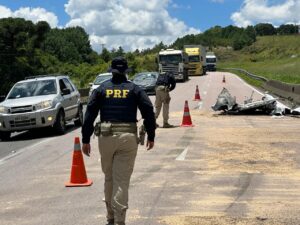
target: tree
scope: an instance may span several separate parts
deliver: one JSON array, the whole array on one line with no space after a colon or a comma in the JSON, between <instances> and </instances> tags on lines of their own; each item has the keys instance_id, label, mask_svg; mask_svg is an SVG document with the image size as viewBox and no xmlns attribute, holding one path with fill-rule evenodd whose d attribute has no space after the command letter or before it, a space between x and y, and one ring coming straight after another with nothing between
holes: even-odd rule
<instances>
[{"instance_id":1,"label":"tree","mask_svg":"<svg viewBox=\"0 0 300 225\"><path fill-rule=\"evenodd\" d=\"M118 49L116 52L115 57L120 56L124 56L124 54L125 54L123 49L120 45Z\"/></svg>"},{"instance_id":2,"label":"tree","mask_svg":"<svg viewBox=\"0 0 300 225\"><path fill-rule=\"evenodd\" d=\"M154 53L158 53L160 50L165 49L167 48L167 44L166 46L162 41L160 43L155 45L152 49L153 54Z\"/></svg>"},{"instance_id":3,"label":"tree","mask_svg":"<svg viewBox=\"0 0 300 225\"><path fill-rule=\"evenodd\" d=\"M281 35L285 35L296 34L298 33L298 27L297 25L289 24L284 24L286 25L282 25L278 28L277 29L277 33Z\"/></svg>"},{"instance_id":4,"label":"tree","mask_svg":"<svg viewBox=\"0 0 300 225\"><path fill-rule=\"evenodd\" d=\"M45 21L40 21L35 25L35 29L36 41L35 46L39 48L44 40L45 40L46 36L46 35L51 29L50 25Z\"/></svg>"},{"instance_id":5,"label":"tree","mask_svg":"<svg viewBox=\"0 0 300 225\"><path fill-rule=\"evenodd\" d=\"M79 27L70 27L72 28L60 29L53 29L48 33L43 45L43 50L47 52L56 56L60 60L64 62L68 62L77 63L86 62L91 63L91 59L90 54L93 52L89 41L89 35L85 32L83 28Z\"/></svg>"},{"instance_id":6,"label":"tree","mask_svg":"<svg viewBox=\"0 0 300 225\"><path fill-rule=\"evenodd\" d=\"M256 32L254 27L252 26L247 26L247 29L246 27L245 32L247 35L252 41L252 42L251 44L256 41Z\"/></svg>"},{"instance_id":7,"label":"tree","mask_svg":"<svg viewBox=\"0 0 300 225\"><path fill-rule=\"evenodd\" d=\"M0 20L0 74L1 78L0 87L0 94L6 94L14 83L35 72L33 65L35 60L34 49L34 32L35 34L34 24L30 21L26 21L25 19L17 18L5 18Z\"/></svg>"},{"instance_id":8,"label":"tree","mask_svg":"<svg viewBox=\"0 0 300 225\"><path fill-rule=\"evenodd\" d=\"M276 30L273 26L272 24L264 23L260 23L256 25L255 24L255 28L254 26L257 35L261 36L270 35L274 35L276 34Z\"/></svg>"},{"instance_id":9,"label":"tree","mask_svg":"<svg viewBox=\"0 0 300 225\"><path fill-rule=\"evenodd\" d=\"M241 33L243 34L236 34L233 39L233 49L235 50L239 50L246 46L250 45L252 42L251 38L246 34L246 32Z\"/></svg>"},{"instance_id":10,"label":"tree","mask_svg":"<svg viewBox=\"0 0 300 225\"><path fill-rule=\"evenodd\" d=\"M111 55L109 51L105 48L104 47L100 56L103 60L104 61L107 63L108 62L111 60Z\"/></svg>"}]
</instances>

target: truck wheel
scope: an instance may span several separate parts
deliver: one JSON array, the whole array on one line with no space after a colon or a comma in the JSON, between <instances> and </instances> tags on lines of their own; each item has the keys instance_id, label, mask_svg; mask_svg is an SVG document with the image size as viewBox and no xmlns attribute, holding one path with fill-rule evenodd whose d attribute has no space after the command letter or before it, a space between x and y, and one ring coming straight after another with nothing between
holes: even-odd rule
<instances>
[{"instance_id":1,"label":"truck wheel","mask_svg":"<svg viewBox=\"0 0 300 225\"><path fill-rule=\"evenodd\" d=\"M11 133L9 132L5 132L1 131L0 134L0 139L3 141L8 141L10 139Z\"/></svg>"},{"instance_id":2,"label":"truck wheel","mask_svg":"<svg viewBox=\"0 0 300 225\"><path fill-rule=\"evenodd\" d=\"M83 115L82 106L79 106L78 110L78 114L76 120L74 120L75 127L76 126L80 126L78 127L82 126L83 122Z\"/></svg>"},{"instance_id":3,"label":"truck wheel","mask_svg":"<svg viewBox=\"0 0 300 225\"><path fill-rule=\"evenodd\" d=\"M57 132L55 133L62 135L60 134L65 134L66 130L66 126L65 115L63 111L61 110L60 110L56 118L56 119L54 126L54 130Z\"/></svg>"}]
</instances>

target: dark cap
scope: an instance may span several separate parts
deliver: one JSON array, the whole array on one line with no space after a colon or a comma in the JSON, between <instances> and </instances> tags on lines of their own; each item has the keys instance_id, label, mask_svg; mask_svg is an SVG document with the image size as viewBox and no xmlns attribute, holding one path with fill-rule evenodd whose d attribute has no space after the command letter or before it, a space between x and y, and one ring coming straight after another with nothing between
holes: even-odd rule
<instances>
[{"instance_id":1,"label":"dark cap","mask_svg":"<svg viewBox=\"0 0 300 225\"><path fill-rule=\"evenodd\" d=\"M115 58L114 58L111 63L111 67L108 70L108 72L119 73L123 74L124 73L130 72L131 70L132 69L128 68L127 60L124 58L120 56Z\"/></svg>"}]
</instances>

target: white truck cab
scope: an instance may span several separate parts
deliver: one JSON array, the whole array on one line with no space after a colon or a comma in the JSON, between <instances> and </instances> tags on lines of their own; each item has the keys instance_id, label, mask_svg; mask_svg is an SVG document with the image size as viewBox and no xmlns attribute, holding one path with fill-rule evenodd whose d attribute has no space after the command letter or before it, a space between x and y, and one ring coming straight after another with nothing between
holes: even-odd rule
<instances>
[{"instance_id":1,"label":"white truck cab","mask_svg":"<svg viewBox=\"0 0 300 225\"><path fill-rule=\"evenodd\" d=\"M216 71L217 67L217 58L213 52L208 52L206 56L206 65L207 71Z\"/></svg>"}]
</instances>

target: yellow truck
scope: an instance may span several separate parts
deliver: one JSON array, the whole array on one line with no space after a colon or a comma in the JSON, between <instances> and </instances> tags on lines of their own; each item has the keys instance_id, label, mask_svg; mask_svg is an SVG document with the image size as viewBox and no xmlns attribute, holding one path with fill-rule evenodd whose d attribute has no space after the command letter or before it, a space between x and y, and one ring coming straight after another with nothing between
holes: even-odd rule
<instances>
[{"instance_id":1,"label":"yellow truck","mask_svg":"<svg viewBox=\"0 0 300 225\"><path fill-rule=\"evenodd\" d=\"M188 75L190 76L201 75L205 75L206 73L206 48L200 45L184 45L184 51L188 56Z\"/></svg>"}]
</instances>

